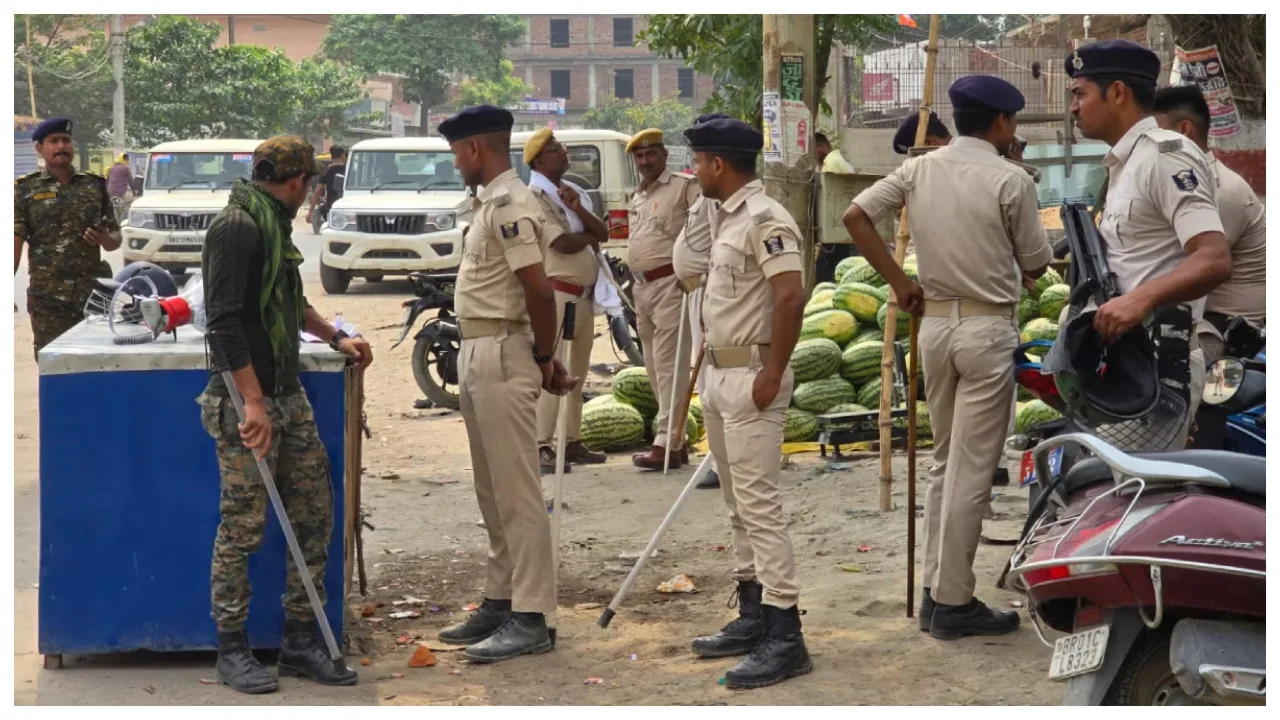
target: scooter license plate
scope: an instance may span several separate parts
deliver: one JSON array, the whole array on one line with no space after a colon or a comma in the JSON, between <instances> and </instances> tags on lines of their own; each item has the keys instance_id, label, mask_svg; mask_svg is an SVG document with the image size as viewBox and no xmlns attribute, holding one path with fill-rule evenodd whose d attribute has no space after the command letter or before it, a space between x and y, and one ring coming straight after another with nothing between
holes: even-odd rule
<instances>
[{"instance_id":1,"label":"scooter license plate","mask_svg":"<svg viewBox=\"0 0 1280 720\"><path fill-rule=\"evenodd\" d=\"M1105 657L1110 628L1104 625L1058 639L1055 644L1054 651L1049 672L1049 680L1062 680L1096 671L1102 666Z\"/></svg>"},{"instance_id":2,"label":"scooter license plate","mask_svg":"<svg viewBox=\"0 0 1280 720\"><path fill-rule=\"evenodd\" d=\"M1025 487L1038 482L1033 455L1033 451L1029 450L1024 452L1021 463L1019 487ZM1059 447L1051 450L1049 456L1050 471L1055 475L1061 472L1061 466L1064 448Z\"/></svg>"}]
</instances>

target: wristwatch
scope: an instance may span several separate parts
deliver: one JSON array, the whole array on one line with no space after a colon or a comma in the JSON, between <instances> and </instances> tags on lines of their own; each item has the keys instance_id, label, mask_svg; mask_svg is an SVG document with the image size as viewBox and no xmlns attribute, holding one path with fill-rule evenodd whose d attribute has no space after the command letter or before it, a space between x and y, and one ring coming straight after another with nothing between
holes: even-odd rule
<instances>
[{"instance_id":1,"label":"wristwatch","mask_svg":"<svg viewBox=\"0 0 1280 720\"><path fill-rule=\"evenodd\" d=\"M540 366L553 362L554 355L538 355L535 350L534 355L535 362Z\"/></svg>"},{"instance_id":2,"label":"wristwatch","mask_svg":"<svg viewBox=\"0 0 1280 720\"><path fill-rule=\"evenodd\" d=\"M334 335L329 342L329 346L336 351L341 340L351 338L344 330L338 330Z\"/></svg>"}]
</instances>

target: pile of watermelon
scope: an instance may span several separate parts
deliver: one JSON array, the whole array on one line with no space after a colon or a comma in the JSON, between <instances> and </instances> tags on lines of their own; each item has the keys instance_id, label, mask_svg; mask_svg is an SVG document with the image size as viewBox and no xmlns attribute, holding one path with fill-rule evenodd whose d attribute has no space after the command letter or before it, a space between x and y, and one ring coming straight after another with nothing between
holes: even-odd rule
<instances>
[{"instance_id":1,"label":"pile of watermelon","mask_svg":"<svg viewBox=\"0 0 1280 720\"><path fill-rule=\"evenodd\" d=\"M655 435L654 424L659 407L656 395L650 382L645 368L626 368L615 375L611 395L600 396L586 403L583 408L580 429L580 440L587 447L593 450L608 452L624 451L641 447ZM700 403L696 397L691 403L685 426L687 443L692 444L700 440L705 434Z\"/></svg>"},{"instance_id":2,"label":"pile of watermelon","mask_svg":"<svg viewBox=\"0 0 1280 720\"><path fill-rule=\"evenodd\" d=\"M1059 330L1058 320L1069 299L1070 288L1056 271L1048 268L1043 276L1036 280L1033 291L1029 292L1024 289L1018 307L1019 339L1022 344L1036 340L1056 341ZM1017 392L1019 401L1029 401L1035 398L1020 385ZM1042 361L1042 357L1029 354L1029 358L1035 361Z\"/></svg>"}]
</instances>

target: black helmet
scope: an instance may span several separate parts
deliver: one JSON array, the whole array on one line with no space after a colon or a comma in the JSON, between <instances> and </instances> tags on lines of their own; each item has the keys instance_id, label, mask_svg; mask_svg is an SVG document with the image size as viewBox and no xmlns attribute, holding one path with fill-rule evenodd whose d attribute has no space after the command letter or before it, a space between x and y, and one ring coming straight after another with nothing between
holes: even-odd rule
<instances>
[{"instance_id":1,"label":"black helmet","mask_svg":"<svg viewBox=\"0 0 1280 720\"><path fill-rule=\"evenodd\" d=\"M119 286L131 288L130 280L140 277L148 278L154 286L157 296L163 298L176 296L180 293L175 281L170 273L162 268L152 263L141 261L128 265L115 275L113 279ZM142 286L138 283L133 283L139 286L139 292Z\"/></svg>"},{"instance_id":2,"label":"black helmet","mask_svg":"<svg viewBox=\"0 0 1280 720\"><path fill-rule=\"evenodd\" d=\"M1144 416L1152 410L1160 397L1155 349L1148 331L1143 325L1136 327L1114 343L1108 344L1093 327L1095 310L1076 315L1061 333L1059 340L1063 347L1062 367L1055 373L1055 383L1066 405L1084 413L1095 425L1131 420Z\"/></svg>"}]
</instances>

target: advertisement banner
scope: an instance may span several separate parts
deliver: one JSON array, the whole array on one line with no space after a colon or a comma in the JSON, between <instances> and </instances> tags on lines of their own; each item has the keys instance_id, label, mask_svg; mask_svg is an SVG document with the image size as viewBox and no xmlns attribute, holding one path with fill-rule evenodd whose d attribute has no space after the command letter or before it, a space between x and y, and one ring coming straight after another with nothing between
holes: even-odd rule
<instances>
[{"instance_id":1,"label":"advertisement banner","mask_svg":"<svg viewBox=\"0 0 1280 720\"><path fill-rule=\"evenodd\" d=\"M1209 132L1210 137L1227 137L1241 132L1240 116L1234 101L1217 46L1188 51L1178 47L1174 49L1176 57L1172 71L1171 82L1177 85L1194 85L1200 88L1209 106L1211 121Z\"/></svg>"},{"instance_id":2,"label":"advertisement banner","mask_svg":"<svg viewBox=\"0 0 1280 720\"><path fill-rule=\"evenodd\" d=\"M864 103L886 103L893 102L895 98L895 79L891 73L865 73L862 78L862 99Z\"/></svg>"}]
</instances>

